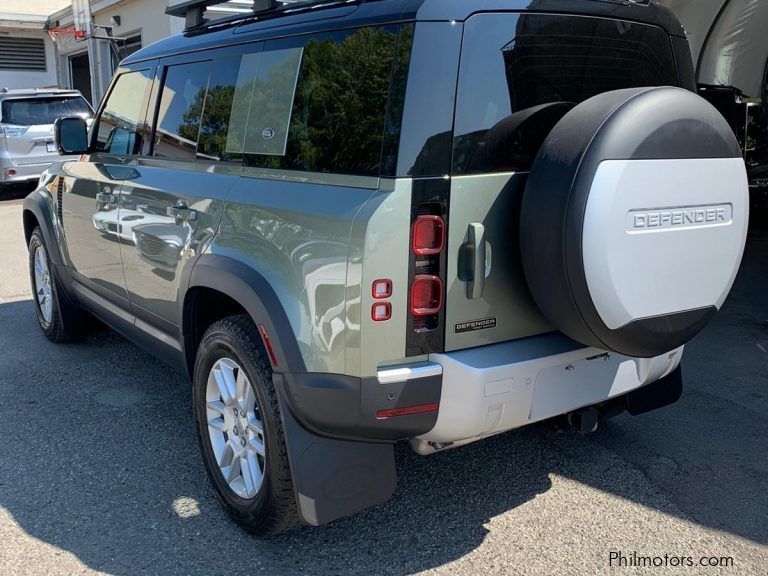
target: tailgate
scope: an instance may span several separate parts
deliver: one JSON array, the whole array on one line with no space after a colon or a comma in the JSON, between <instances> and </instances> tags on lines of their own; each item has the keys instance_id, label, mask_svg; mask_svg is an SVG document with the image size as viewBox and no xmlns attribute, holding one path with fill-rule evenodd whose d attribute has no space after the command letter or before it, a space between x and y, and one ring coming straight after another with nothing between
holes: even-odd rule
<instances>
[{"instance_id":1,"label":"tailgate","mask_svg":"<svg viewBox=\"0 0 768 576\"><path fill-rule=\"evenodd\" d=\"M465 23L455 115L453 162L449 212L445 350L450 351L520 338L554 330L534 304L523 273L519 245L520 204L529 171L539 149L553 127L574 106L598 94L609 91L642 86L679 85L677 71L668 35L660 28L646 24L585 16L527 13L488 13L472 16Z\"/></svg>"}]
</instances>

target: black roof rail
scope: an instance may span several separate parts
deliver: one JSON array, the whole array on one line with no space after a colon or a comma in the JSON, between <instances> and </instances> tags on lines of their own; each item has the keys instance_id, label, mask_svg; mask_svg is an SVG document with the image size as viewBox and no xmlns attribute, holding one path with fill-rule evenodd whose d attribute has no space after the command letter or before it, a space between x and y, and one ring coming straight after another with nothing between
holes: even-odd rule
<instances>
[{"instance_id":1,"label":"black roof rail","mask_svg":"<svg viewBox=\"0 0 768 576\"><path fill-rule=\"evenodd\" d=\"M226 3L229 0L186 0L169 6L166 10L166 14L185 18L185 30L202 27L209 22L204 18L204 13L209 7ZM286 9L303 8L324 4L333 4L333 1L325 0L253 0L253 6L250 14L268 13L282 8ZM220 20L213 20L211 24L218 23L229 18L224 18ZM244 14L238 15L241 19Z\"/></svg>"}]
</instances>

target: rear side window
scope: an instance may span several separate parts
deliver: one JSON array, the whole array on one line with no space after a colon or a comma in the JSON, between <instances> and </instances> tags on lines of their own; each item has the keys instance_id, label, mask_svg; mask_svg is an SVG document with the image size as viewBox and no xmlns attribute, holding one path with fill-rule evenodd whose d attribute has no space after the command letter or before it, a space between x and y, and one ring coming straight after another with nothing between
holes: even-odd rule
<instances>
[{"instance_id":1,"label":"rear side window","mask_svg":"<svg viewBox=\"0 0 768 576\"><path fill-rule=\"evenodd\" d=\"M105 104L96 126L96 150L116 155L134 155L139 153L142 149L147 132L147 126L145 120L152 79L152 70L148 69L139 71L127 72L118 76Z\"/></svg>"},{"instance_id":2,"label":"rear side window","mask_svg":"<svg viewBox=\"0 0 768 576\"><path fill-rule=\"evenodd\" d=\"M397 26L342 31L324 35L272 41L265 44L263 53L244 56L232 108L231 126L227 146L228 152L245 151L246 165L265 168L363 175L379 175L390 79L397 38ZM231 128L244 121L245 130Z\"/></svg>"},{"instance_id":3,"label":"rear side window","mask_svg":"<svg viewBox=\"0 0 768 576\"><path fill-rule=\"evenodd\" d=\"M664 31L652 26L600 18L528 14L480 14L467 21L462 52L454 137L454 173L474 173L528 170L544 140L556 123L575 105L600 93L624 88L678 84L676 70L669 39Z\"/></svg>"},{"instance_id":4,"label":"rear side window","mask_svg":"<svg viewBox=\"0 0 768 576\"><path fill-rule=\"evenodd\" d=\"M197 156L197 148L202 117L205 105L211 65L210 61L171 66L167 68L158 110L153 149L153 154L158 157L183 160L195 160Z\"/></svg>"},{"instance_id":5,"label":"rear side window","mask_svg":"<svg viewBox=\"0 0 768 576\"><path fill-rule=\"evenodd\" d=\"M243 123L237 121L237 117L232 118L233 102L242 60L242 56L231 56L217 59L213 63L198 139L197 158L216 161L240 161L242 157L242 147L237 144L231 147L226 146L230 137L236 142L243 139L236 136L243 128Z\"/></svg>"},{"instance_id":6,"label":"rear side window","mask_svg":"<svg viewBox=\"0 0 768 576\"><path fill-rule=\"evenodd\" d=\"M6 100L2 102L2 122L6 124L25 126L53 124L57 118L75 116L87 118L92 115L91 109L82 97L76 96L74 97L62 97L40 98Z\"/></svg>"}]
</instances>

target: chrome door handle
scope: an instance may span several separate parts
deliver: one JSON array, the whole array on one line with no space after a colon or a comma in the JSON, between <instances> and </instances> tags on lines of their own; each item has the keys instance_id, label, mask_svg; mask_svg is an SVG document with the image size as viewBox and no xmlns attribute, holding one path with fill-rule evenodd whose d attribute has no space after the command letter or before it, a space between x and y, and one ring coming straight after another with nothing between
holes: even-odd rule
<instances>
[{"instance_id":1,"label":"chrome door handle","mask_svg":"<svg viewBox=\"0 0 768 576\"><path fill-rule=\"evenodd\" d=\"M188 222L196 221L197 217L197 212L194 210L189 208L186 203L179 202L174 206L168 207L166 211L167 216L175 218L176 222L180 223L184 221L190 221Z\"/></svg>"},{"instance_id":2,"label":"chrome door handle","mask_svg":"<svg viewBox=\"0 0 768 576\"><path fill-rule=\"evenodd\" d=\"M105 204L112 204L117 203L118 199L116 195L115 195L110 192L102 192L97 194L96 198L97 202Z\"/></svg>"},{"instance_id":3,"label":"chrome door handle","mask_svg":"<svg viewBox=\"0 0 768 576\"><path fill-rule=\"evenodd\" d=\"M477 299L482 297L484 290L486 274L486 252L485 229L483 224L477 223L470 223L468 230L468 248L470 252L470 272L467 284L467 299Z\"/></svg>"}]
</instances>

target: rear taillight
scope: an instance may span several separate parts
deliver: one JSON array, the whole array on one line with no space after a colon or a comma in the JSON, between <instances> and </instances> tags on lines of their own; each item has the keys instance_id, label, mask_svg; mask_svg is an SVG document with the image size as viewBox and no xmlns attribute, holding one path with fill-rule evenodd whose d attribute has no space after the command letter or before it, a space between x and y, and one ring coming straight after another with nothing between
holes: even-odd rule
<instances>
[{"instance_id":1,"label":"rear taillight","mask_svg":"<svg viewBox=\"0 0 768 576\"><path fill-rule=\"evenodd\" d=\"M441 277L444 271L445 261L446 236L445 205L438 202L428 202L415 205L411 231L412 268L409 295L410 329L416 334L425 335L442 331L441 318L444 286ZM430 336L429 341L434 343L434 338Z\"/></svg>"},{"instance_id":2,"label":"rear taillight","mask_svg":"<svg viewBox=\"0 0 768 576\"><path fill-rule=\"evenodd\" d=\"M442 308L443 290L443 284L441 280L438 276L430 275L416 275L411 287L410 302L410 310L412 315L420 317L427 316L432 316L438 314Z\"/></svg>"},{"instance_id":3,"label":"rear taillight","mask_svg":"<svg viewBox=\"0 0 768 576\"><path fill-rule=\"evenodd\" d=\"M434 215L420 215L416 219L413 225L412 238L412 252L418 256L436 255L440 253L443 249L445 241L445 224L441 216Z\"/></svg>"},{"instance_id":4,"label":"rear taillight","mask_svg":"<svg viewBox=\"0 0 768 576\"><path fill-rule=\"evenodd\" d=\"M9 124L0 124L0 133L4 134L8 137L18 137L24 135L28 131L29 127Z\"/></svg>"}]
</instances>

